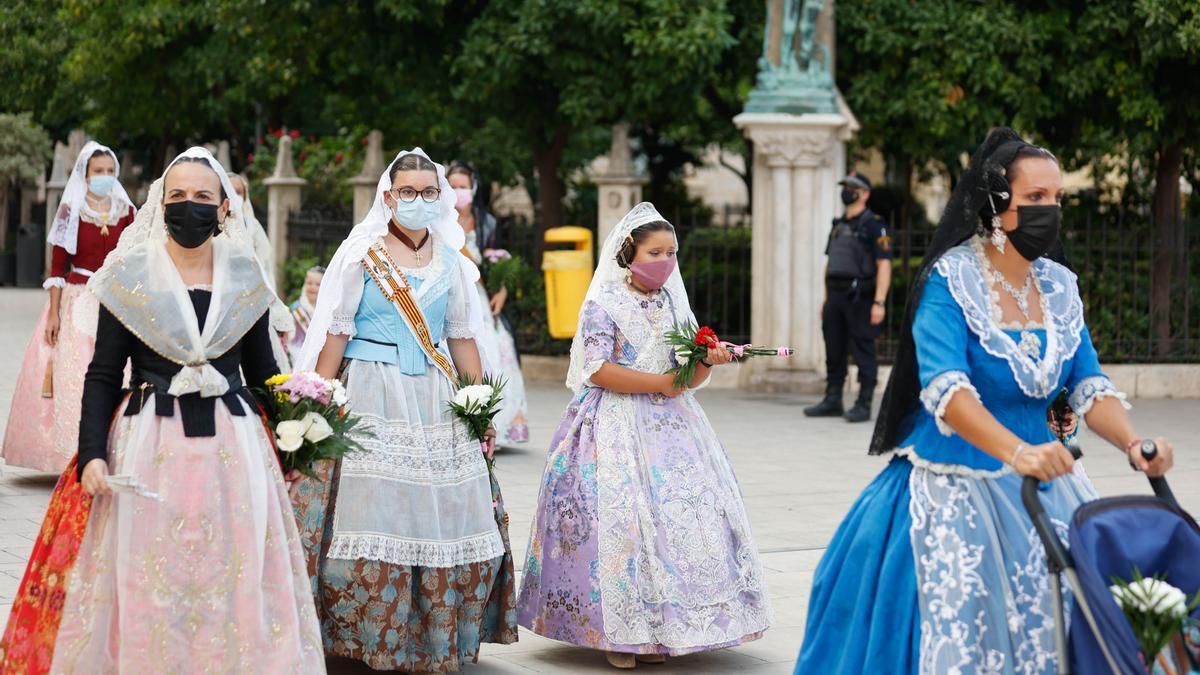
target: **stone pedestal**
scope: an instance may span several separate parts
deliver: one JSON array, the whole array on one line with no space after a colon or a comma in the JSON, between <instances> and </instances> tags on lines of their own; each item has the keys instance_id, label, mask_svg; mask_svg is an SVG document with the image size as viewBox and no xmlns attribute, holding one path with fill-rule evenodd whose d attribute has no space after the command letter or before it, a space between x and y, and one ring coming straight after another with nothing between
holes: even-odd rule
<instances>
[{"instance_id":1,"label":"stone pedestal","mask_svg":"<svg viewBox=\"0 0 1200 675\"><path fill-rule=\"evenodd\" d=\"M302 201L302 189L306 182L295 173L292 157L292 139L286 134L280 138L275 169L272 176L263 181L268 191L267 236L272 245L275 264L274 273L276 288L285 291L283 264L287 254L287 222L290 213L300 209Z\"/></svg>"},{"instance_id":2,"label":"stone pedestal","mask_svg":"<svg viewBox=\"0 0 1200 675\"><path fill-rule=\"evenodd\" d=\"M353 222L357 224L365 218L374 202L376 189L379 178L385 168L382 145L383 136L380 130L372 130L367 137L367 148L362 169L358 174L347 181L353 186Z\"/></svg>"},{"instance_id":3,"label":"stone pedestal","mask_svg":"<svg viewBox=\"0 0 1200 675\"><path fill-rule=\"evenodd\" d=\"M752 359L742 367L740 386L749 389L771 391L815 392L823 389L824 355L820 316L823 299L824 250L837 207L838 181L845 173L845 142L854 130L854 118L836 114L747 113L736 116L733 121L754 144L752 224L753 229L751 323L752 342L762 346L792 346L796 354L789 359Z\"/></svg>"},{"instance_id":4,"label":"stone pedestal","mask_svg":"<svg viewBox=\"0 0 1200 675\"><path fill-rule=\"evenodd\" d=\"M614 126L612 133L612 143L608 157L608 169L603 173L592 178L597 187L598 221L596 247L601 248L611 231L623 216L636 204L642 200L642 187L649 181L646 177L638 175L633 165L628 135L628 124L621 123Z\"/></svg>"}]
</instances>

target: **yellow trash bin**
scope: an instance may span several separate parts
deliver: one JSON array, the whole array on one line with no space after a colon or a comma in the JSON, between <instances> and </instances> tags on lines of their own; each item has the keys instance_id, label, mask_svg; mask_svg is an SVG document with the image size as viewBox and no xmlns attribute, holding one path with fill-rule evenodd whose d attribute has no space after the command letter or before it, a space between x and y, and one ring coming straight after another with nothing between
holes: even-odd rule
<instances>
[{"instance_id":1,"label":"yellow trash bin","mask_svg":"<svg viewBox=\"0 0 1200 675\"><path fill-rule=\"evenodd\" d=\"M558 339L572 339L576 332L579 314L591 281L593 266L593 251L592 234L589 229L574 225L547 229L543 238L548 247L543 254L542 266L545 282L548 330L552 337Z\"/></svg>"}]
</instances>

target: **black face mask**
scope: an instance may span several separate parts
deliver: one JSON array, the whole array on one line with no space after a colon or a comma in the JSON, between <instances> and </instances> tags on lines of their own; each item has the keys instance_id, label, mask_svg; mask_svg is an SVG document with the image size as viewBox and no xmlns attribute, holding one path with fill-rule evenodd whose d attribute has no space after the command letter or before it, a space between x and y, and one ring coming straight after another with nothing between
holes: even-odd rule
<instances>
[{"instance_id":1,"label":"black face mask","mask_svg":"<svg viewBox=\"0 0 1200 675\"><path fill-rule=\"evenodd\" d=\"M853 204L858 201L859 197L858 191L845 189L841 191L841 199L844 205L848 206Z\"/></svg>"},{"instance_id":2,"label":"black face mask","mask_svg":"<svg viewBox=\"0 0 1200 675\"><path fill-rule=\"evenodd\" d=\"M1042 206L1021 206L1017 207L1018 225L1014 231L1007 233L1007 238L1025 259L1033 261L1045 255L1059 238L1062 219L1062 208L1057 205L1046 205Z\"/></svg>"},{"instance_id":3,"label":"black face mask","mask_svg":"<svg viewBox=\"0 0 1200 675\"><path fill-rule=\"evenodd\" d=\"M181 246L189 249L198 247L210 238L217 229L218 223L218 209L216 205L199 203L190 201L169 203L164 206L164 220L172 239Z\"/></svg>"}]
</instances>

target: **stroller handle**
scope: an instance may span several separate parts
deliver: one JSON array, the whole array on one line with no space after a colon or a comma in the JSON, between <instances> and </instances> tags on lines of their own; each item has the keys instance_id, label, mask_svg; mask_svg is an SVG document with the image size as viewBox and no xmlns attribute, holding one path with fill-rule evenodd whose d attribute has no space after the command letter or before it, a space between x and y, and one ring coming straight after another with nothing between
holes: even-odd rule
<instances>
[{"instance_id":1,"label":"stroller handle","mask_svg":"<svg viewBox=\"0 0 1200 675\"><path fill-rule=\"evenodd\" d=\"M1155 496L1178 508L1178 503L1164 476L1147 477ZM1157 455L1158 450L1155 442L1149 438L1142 441L1139 449L1142 456L1146 461L1153 461Z\"/></svg>"},{"instance_id":2,"label":"stroller handle","mask_svg":"<svg viewBox=\"0 0 1200 675\"><path fill-rule=\"evenodd\" d=\"M1039 489L1039 480L1032 476L1025 476L1022 483L1021 495L1023 503L1044 546L1050 573L1057 574L1072 566L1072 560L1068 551L1057 534L1049 517L1046 513L1038 495ZM1066 447L1077 461L1083 453L1077 445L1071 444Z\"/></svg>"}]
</instances>

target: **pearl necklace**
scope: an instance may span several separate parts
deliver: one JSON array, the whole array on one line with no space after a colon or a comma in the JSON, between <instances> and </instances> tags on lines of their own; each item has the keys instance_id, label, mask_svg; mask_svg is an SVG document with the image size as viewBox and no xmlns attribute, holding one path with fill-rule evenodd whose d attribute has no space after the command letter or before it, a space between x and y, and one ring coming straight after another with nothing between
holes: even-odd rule
<instances>
[{"instance_id":1,"label":"pearl necklace","mask_svg":"<svg viewBox=\"0 0 1200 675\"><path fill-rule=\"evenodd\" d=\"M1024 324L1020 330L1020 341L1017 346L1019 351L1034 360L1040 359L1042 344L1041 339L1034 333L1028 329L1028 325L1032 322L1029 309L1029 296L1032 290L1035 278L1034 270L1031 264L1026 277L1023 286L1019 289L1009 282L994 266L981 245L977 245L975 249L978 257L984 268L985 279L994 280L1001 288L1013 298L1025 320Z\"/></svg>"}]
</instances>

